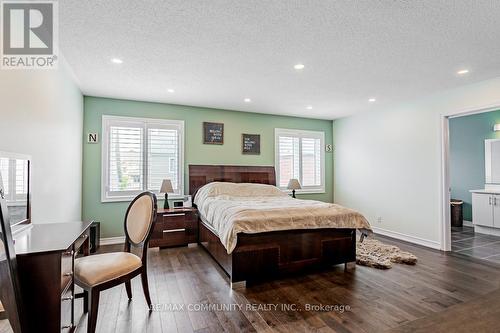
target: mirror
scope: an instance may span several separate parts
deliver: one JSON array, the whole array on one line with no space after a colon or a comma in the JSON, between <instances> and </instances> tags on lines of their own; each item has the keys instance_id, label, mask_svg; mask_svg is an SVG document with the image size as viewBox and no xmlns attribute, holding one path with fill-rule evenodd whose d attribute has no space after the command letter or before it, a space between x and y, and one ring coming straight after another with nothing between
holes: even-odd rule
<instances>
[{"instance_id":1,"label":"mirror","mask_svg":"<svg viewBox=\"0 0 500 333\"><path fill-rule=\"evenodd\" d=\"M0 152L0 174L2 181L0 184L1 191L0 196L7 201L6 202L8 208L10 224L13 226L18 224L29 223L30 217L30 187L30 160L28 156L10 153Z\"/></svg>"},{"instance_id":2,"label":"mirror","mask_svg":"<svg viewBox=\"0 0 500 333\"><path fill-rule=\"evenodd\" d=\"M500 184L500 139L490 139L485 141L485 169L486 181L485 179L486 184Z\"/></svg>"}]
</instances>

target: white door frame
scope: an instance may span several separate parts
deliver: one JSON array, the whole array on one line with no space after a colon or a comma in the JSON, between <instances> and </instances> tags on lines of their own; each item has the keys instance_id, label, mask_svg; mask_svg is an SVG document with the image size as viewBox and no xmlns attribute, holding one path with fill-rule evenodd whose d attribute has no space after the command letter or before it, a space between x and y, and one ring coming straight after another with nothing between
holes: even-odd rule
<instances>
[{"instance_id":1,"label":"white door frame","mask_svg":"<svg viewBox=\"0 0 500 333\"><path fill-rule=\"evenodd\" d=\"M441 207L440 236L441 250L446 251L451 251L451 232L450 209L450 192L451 192L449 160L449 119L459 117L500 110L500 101L496 103L480 107L470 108L455 112L445 114L441 114L440 119L441 156Z\"/></svg>"}]
</instances>

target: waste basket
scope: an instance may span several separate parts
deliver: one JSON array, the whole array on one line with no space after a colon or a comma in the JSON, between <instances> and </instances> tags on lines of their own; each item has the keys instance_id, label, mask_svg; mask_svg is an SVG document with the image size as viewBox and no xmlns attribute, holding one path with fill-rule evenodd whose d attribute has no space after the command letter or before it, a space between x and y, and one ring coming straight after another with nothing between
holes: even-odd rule
<instances>
[{"instance_id":1,"label":"waste basket","mask_svg":"<svg viewBox=\"0 0 500 333\"><path fill-rule=\"evenodd\" d=\"M451 199L450 203L451 205L451 226L454 227L462 227L463 225L463 200Z\"/></svg>"}]
</instances>

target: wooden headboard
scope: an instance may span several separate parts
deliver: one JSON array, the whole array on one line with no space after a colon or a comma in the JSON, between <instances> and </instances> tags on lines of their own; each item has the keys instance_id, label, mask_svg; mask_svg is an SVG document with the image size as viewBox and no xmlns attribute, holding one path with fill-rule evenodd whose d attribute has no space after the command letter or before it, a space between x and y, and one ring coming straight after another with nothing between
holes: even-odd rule
<instances>
[{"instance_id":1,"label":"wooden headboard","mask_svg":"<svg viewBox=\"0 0 500 333\"><path fill-rule=\"evenodd\" d=\"M198 189L208 183L217 181L222 182L247 183L256 183L276 185L275 170L273 166L241 166L219 165L189 165L189 192L193 197Z\"/></svg>"}]
</instances>

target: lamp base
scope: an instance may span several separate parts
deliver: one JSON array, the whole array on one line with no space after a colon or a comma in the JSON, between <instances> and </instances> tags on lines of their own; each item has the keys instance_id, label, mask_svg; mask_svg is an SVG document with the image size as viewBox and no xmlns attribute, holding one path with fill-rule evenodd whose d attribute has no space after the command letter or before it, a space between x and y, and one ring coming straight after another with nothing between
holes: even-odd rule
<instances>
[{"instance_id":1,"label":"lamp base","mask_svg":"<svg viewBox=\"0 0 500 333\"><path fill-rule=\"evenodd\" d=\"M164 209L169 209L168 199L168 195L166 192L165 194Z\"/></svg>"},{"instance_id":2,"label":"lamp base","mask_svg":"<svg viewBox=\"0 0 500 333\"><path fill-rule=\"evenodd\" d=\"M295 194L295 190L292 190L292 197L295 198L296 198Z\"/></svg>"}]
</instances>

